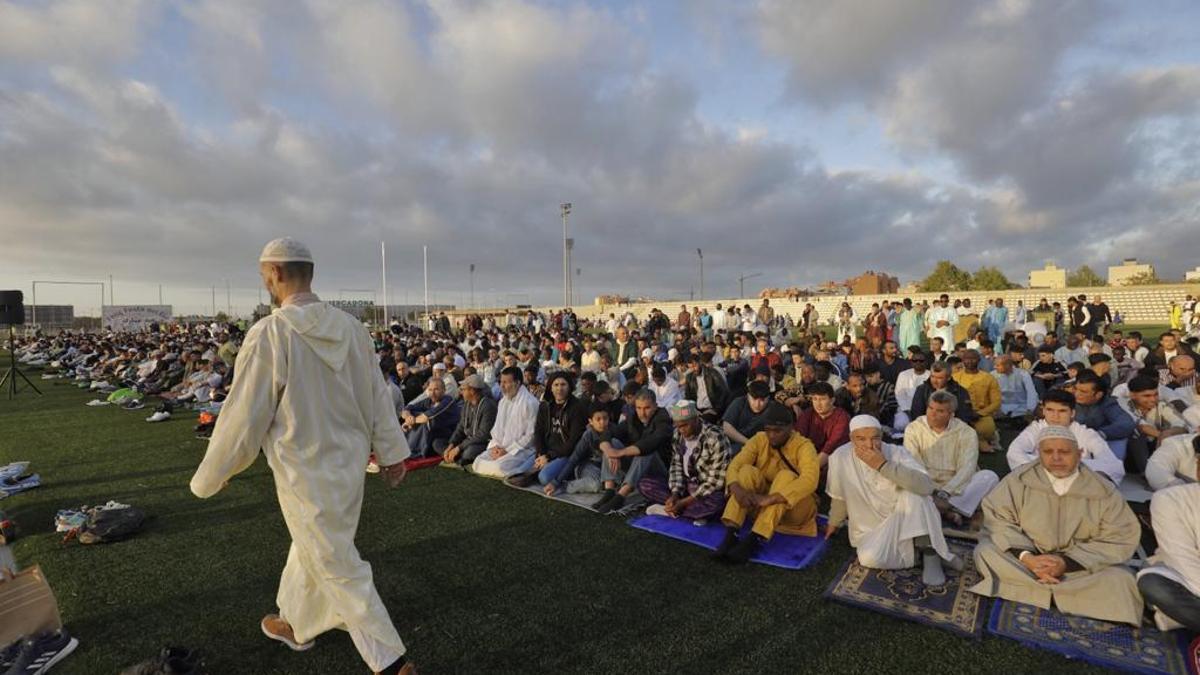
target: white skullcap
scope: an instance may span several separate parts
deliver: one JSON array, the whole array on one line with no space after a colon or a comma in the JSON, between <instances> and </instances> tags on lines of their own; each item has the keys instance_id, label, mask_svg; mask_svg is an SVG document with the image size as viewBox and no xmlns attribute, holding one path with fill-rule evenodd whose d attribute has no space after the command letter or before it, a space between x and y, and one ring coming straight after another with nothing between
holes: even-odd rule
<instances>
[{"instance_id":1,"label":"white skullcap","mask_svg":"<svg viewBox=\"0 0 1200 675\"><path fill-rule=\"evenodd\" d=\"M1072 431L1068 427L1053 425L1048 425L1039 432L1037 439L1038 444L1047 439L1059 439L1068 440L1073 446L1078 447L1078 442Z\"/></svg>"},{"instance_id":2,"label":"white skullcap","mask_svg":"<svg viewBox=\"0 0 1200 675\"><path fill-rule=\"evenodd\" d=\"M313 263L313 259L309 248L301 242L290 237L284 237L273 240L265 245L258 262L300 262Z\"/></svg>"},{"instance_id":3,"label":"white skullcap","mask_svg":"<svg viewBox=\"0 0 1200 675\"><path fill-rule=\"evenodd\" d=\"M866 428L870 428L881 429L881 423L873 416L864 414L860 414L852 418L849 424L849 431L852 432L859 429Z\"/></svg>"}]
</instances>

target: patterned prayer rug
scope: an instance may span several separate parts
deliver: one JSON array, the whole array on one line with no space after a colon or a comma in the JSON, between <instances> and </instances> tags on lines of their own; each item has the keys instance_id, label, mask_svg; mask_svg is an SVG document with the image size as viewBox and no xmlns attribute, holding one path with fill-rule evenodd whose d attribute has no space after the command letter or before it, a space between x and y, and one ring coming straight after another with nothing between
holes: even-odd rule
<instances>
[{"instance_id":1,"label":"patterned prayer rug","mask_svg":"<svg viewBox=\"0 0 1200 675\"><path fill-rule=\"evenodd\" d=\"M828 546L823 536L809 537L781 534L777 534L751 558L752 562L788 569L801 569L815 563ZM630 525L636 528L700 546L714 551L724 538L725 528L720 523L712 522L696 525L693 521L681 518L672 518L665 516L643 515L629 521ZM823 516L818 516L818 531L822 531L826 520Z\"/></svg>"},{"instance_id":2,"label":"patterned prayer rug","mask_svg":"<svg viewBox=\"0 0 1200 675\"><path fill-rule=\"evenodd\" d=\"M851 559L825 593L825 597L846 604L943 629L961 635L979 639L982 633L984 613L983 608L984 598L969 592L968 588L980 580L980 575L975 571L973 556L973 541L946 540L951 550L964 559L965 568L961 573L943 565L947 581L944 586L926 586L922 581L922 570L921 566L899 570L873 570L859 565L856 558Z\"/></svg>"},{"instance_id":3,"label":"patterned prayer rug","mask_svg":"<svg viewBox=\"0 0 1200 675\"><path fill-rule=\"evenodd\" d=\"M1027 646L1056 652L1070 659L1077 659L1105 667L1139 673L1181 675L1188 674L1186 640L1181 634L1187 631L1161 632L1154 628L1140 628L1064 614L1052 609L1046 610L1024 604L1003 600L995 600L988 625L988 633L1016 640Z\"/></svg>"}]
</instances>

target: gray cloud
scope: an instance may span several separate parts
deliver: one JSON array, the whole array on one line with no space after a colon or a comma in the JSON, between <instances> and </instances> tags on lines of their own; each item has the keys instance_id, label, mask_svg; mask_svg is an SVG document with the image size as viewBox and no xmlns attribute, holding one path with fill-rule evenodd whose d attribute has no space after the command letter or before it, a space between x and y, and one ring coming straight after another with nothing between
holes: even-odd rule
<instances>
[{"instance_id":1,"label":"gray cloud","mask_svg":"<svg viewBox=\"0 0 1200 675\"><path fill-rule=\"evenodd\" d=\"M1095 262L1133 244L1173 262L1196 219L1195 160L1174 146L1165 128L1194 122L1197 76L1190 66L1094 73L1064 81L1054 67L1079 39L1066 28L1098 20L1069 3L903 3L872 14L863 3L764 3L758 32L768 50L794 64L787 95L806 103L834 107L858 100L882 119L901 152L953 160L965 179L949 183L921 172L831 170L811 148L725 130L699 114L702 84L659 69L622 17L600 6L434 0L421 4L372 1L255 4L216 0L180 7L194 50L170 67L193 80L219 117L199 119L156 82L138 81L116 63L133 57L153 27L154 10L131 13L105 29L125 41L122 49L96 38L107 59L86 64L25 48L21 56L45 82L0 76L0 218L17 264L0 282L22 285L32 275L118 272L122 280L196 287L224 278L253 279L253 259L263 241L287 233L306 239L320 255L318 279L329 290L376 285L378 241L387 239L395 288L417 289L421 245L430 245L434 287L445 292L467 289L466 265L479 265L478 290L494 288L540 302L557 302L561 280L559 201L575 203L571 224L584 291L667 296L685 294L698 283L695 247L704 248L709 296L731 294L741 273L764 271L756 285L810 284L872 268L918 277L938 258L951 257L968 268L997 263L1018 280L1050 250L1064 264Z\"/></svg>"}]
</instances>

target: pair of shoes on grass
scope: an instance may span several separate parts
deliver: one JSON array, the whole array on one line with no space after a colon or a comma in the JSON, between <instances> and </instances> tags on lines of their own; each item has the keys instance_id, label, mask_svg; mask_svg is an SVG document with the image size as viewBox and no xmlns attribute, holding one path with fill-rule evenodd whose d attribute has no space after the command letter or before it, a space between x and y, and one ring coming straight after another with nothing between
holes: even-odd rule
<instances>
[{"instance_id":1,"label":"pair of shoes on grass","mask_svg":"<svg viewBox=\"0 0 1200 675\"><path fill-rule=\"evenodd\" d=\"M747 533L744 537L738 538L738 528L726 527L725 537L713 554L714 559L734 564L744 564L752 558L766 542L761 536L752 532Z\"/></svg>"},{"instance_id":2,"label":"pair of shoes on grass","mask_svg":"<svg viewBox=\"0 0 1200 675\"><path fill-rule=\"evenodd\" d=\"M158 656L121 671L121 675L200 675L204 672L203 667L203 661L199 652L180 647L167 647L162 650Z\"/></svg>"},{"instance_id":3,"label":"pair of shoes on grass","mask_svg":"<svg viewBox=\"0 0 1200 675\"><path fill-rule=\"evenodd\" d=\"M0 668L7 675L38 675L49 672L52 667L64 659L75 650L79 641L64 630L42 633L42 634L31 639L20 640L0 651Z\"/></svg>"},{"instance_id":4,"label":"pair of shoes on grass","mask_svg":"<svg viewBox=\"0 0 1200 675\"><path fill-rule=\"evenodd\" d=\"M593 507L596 512L603 514L608 514L619 510L625 506L626 498L617 491L613 489L606 489L601 498Z\"/></svg>"}]
</instances>

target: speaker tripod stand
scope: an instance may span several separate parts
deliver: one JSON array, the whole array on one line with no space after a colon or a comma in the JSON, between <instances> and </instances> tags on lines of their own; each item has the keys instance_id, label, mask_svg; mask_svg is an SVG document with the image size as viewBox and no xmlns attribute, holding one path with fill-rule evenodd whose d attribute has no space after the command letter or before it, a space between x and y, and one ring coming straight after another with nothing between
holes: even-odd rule
<instances>
[{"instance_id":1,"label":"speaker tripod stand","mask_svg":"<svg viewBox=\"0 0 1200 675\"><path fill-rule=\"evenodd\" d=\"M43 394L17 367L15 353L15 336L11 325L10 324L8 346L10 366L0 378L0 390L7 390L9 400L13 399L19 391L17 379L18 377L25 382L28 387L33 389L39 395Z\"/></svg>"}]
</instances>

